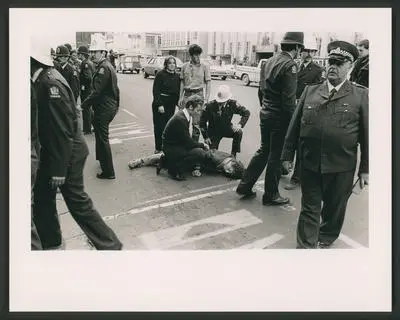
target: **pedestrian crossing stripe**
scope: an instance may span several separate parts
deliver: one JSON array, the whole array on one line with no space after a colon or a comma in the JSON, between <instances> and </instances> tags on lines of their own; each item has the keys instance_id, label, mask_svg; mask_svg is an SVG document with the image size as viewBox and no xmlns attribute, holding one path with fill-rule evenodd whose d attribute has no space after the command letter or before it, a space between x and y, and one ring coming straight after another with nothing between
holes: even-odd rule
<instances>
[{"instance_id":1,"label":"pedestrian crossing stripe","mask_svg":"<svg viewBox=\"0 0 400 320\"><path fill-rule=\"evenodd\" d=\"M140 235L139 238L148 249L166 249L190 243L214 236L262 223L262 220L256 217L246 210L239 210L211 217L186 224ZM198 232L191 236L186 236L191 233L189 232L196 227L209 225L212 224L216 224L221 226L216 230L206 231L200 234Z\"/></svg>"}]
</instances>

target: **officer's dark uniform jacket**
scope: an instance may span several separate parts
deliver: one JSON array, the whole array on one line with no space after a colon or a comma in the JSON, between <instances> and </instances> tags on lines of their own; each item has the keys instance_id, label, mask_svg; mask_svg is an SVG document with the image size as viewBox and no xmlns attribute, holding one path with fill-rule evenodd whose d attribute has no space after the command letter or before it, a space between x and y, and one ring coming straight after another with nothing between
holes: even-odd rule
<instances>
[{"instance_id":1,"label":"officer's dark uniform jacket","mask_svg":"<svg viewBox=\"0 0 400 320\"><path fill-rule=\"evenodd\" d=\"M36 177L36 173L39 166L40 145L39 141L38 132L38 126L37 107L37 103L36 94L33 85L31 85L31 186L33 189L34 182Z\"/></svg>"},{"instance_id":2,"label":"officer's dark uniform jacket","mask_svg":"<svg viewBox=\"0 0 400 320\"><path fill-rule=\"evenodd\" d=\"M281 52L266 61L262 66L260 77L260 88L262 92L262 108L260 116L263 119L273 117L282 117L287 120L290 119L293 112L296 106L297 71L297 65L288 52Z\"/></svg>"},{"instance_id":3,"label":"officer's dark uniform jacket","mask_svg":"<svg viewBox=\"0 0 400 320\"><path fill-rule=\"evenodd\" d=\"M297 87L296 98L299 99L306 85L308 85L317 84L322 82L322 78L323 68L315 62L311 61L308 65L304 67L300 66L300 70L298 71L297 78Z\"/></svg>"},{"instance_id":4,"label":"officer's dark uniform jacket","mask_svg":"<svg viewBox=\"0 0 400 320\"><path fill-rule=\"evenodd\" d=\"M82 94L82 98L84 99L90 94L92 87L92 80L94 72L95 66L94 68L93 62L87 58L81 63L80 68L80 82Z\"/></svg>"},{"instance_id":5,"label":"officer's dark uniform jacket","mask_svg":"<svg viewBox=\"0 0 400 320\"><path fill-rule=\"evenodd\" d=\"M73 93L75 102L80 94L80 90L79 77L78 73L75 69L70 63L63 64L65 65L58 64L56 67L59 72L65 79L68 83Z\"/></svg>"},{"instance_id":6,"label":"officer's dark uniform jacket","mask_svg":"<svg viewBox=\"0 0 400 320\"><path fill-rule=\"evenodd\" d=\"M368 55L364 57L357 60L353 69L350 77L350 81L355 82L366 87L370 86L369 85L369 57Z\"/></svg>"},{"instance_id":7,"label":"officer's dark uniform jacket","mask_svg":"<svg viewBox=\"0 0 400 320\"><path fill-rule=\"evenodd\" d=\"M79 128L77 118L77 110L73 94L67 82L57 70L53 68L46 68L41 73L35 83L36 92L39 109L38 117L39 127L39 136L41 145L40 164L49 176L65 177L69 166L76 161L86 157L89 153L87 146Z\"/></svg>"},{"instance_id":8,"label":"officer's dark uniform jacket","mask_svg":"<svg viewBox=\"0 0 400 320\"><path fill-rule=\"evenodd\" d=\"M303 168L318 173L334 173L355 170L357 162L357 148L360 143L361 159L359 173L368 173L368 89L362 86L354 84L346 80L340 89L333 97L330 102L326 103L328 99L328 87L326 81L318 85L307 86L304 91L290 123L287 133L281 160L292 161L297 145L299 135Z\"/></svg>"},{"instance_id":9,"label":"officer's dark uniform jacket","mask_svg":"<svg viewBox=\"0 0 400 320\"><path fill-rule=\"evenodd\" d=\"M106 58L98 64L93 76L92 81L92 91L82 104L82 108L88 107L92 105L95 111L99 110L106 110L110 107L114 108L119 106L120 95L119 90L117 83L117 77L114 69L110 62Z\"/></svg>"},{"instance_id":10,"label":"officer's dark uniform jacket","mask_svg":"<svg viewBox=\"0 0 400 320\"><path fill-rule=\"evenodd\" d=\"M221 136L224 132L228 132L232 131L232 124L231 122L234 114L240 115L241 117L239 124L243 127L245 126L248 120L250 115L250 111L243 106L239 104L236 100L230 99L226 102L226 105L220 109L220 104L215 100L211 101L205 105L205 109L202 113L200 120L200 128L204 139L207 139L209 137Z\"/></svg>"}]
</instances>

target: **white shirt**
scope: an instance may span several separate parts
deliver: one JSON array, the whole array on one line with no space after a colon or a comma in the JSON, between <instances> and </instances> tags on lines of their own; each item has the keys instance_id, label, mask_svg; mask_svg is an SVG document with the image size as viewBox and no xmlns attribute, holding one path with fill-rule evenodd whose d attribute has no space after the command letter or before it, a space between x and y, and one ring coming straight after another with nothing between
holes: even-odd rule
<instances>
[{"instance_id":1,"label":"white shirt","mask_svg":"<svg viewBox=\"0 0 400 320\"><path fill-rule=\"evenodd\" d=\"M184 113L186 118L189 122L189 132L190 136L192 136L193 130L192 122L192 118L186 108L183 109L183 113Z\"/></svg>"},{"instance_id":2,"label":"white shirt","mask_svg":"<svg viewBox=\"0 0 400 320\"><path fill-rule=\"evenodd\" d=\"M339 91L341 87L347 79L345 79L345 80L336 86L335 87L328 81L327 80L328 88L329 94L333 88L336 89L336 92L340 92Z\"/></svg>"}]
</instances>

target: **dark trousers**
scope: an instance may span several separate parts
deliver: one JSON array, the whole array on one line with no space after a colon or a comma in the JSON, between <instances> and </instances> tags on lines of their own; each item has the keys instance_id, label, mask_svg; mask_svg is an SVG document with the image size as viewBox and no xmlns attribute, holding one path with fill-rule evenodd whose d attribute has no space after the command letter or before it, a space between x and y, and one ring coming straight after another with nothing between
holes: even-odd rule
<instances>
[{"instance_id":1,"label":"dark trousers","mask_svg":"<svg viewBox=\"0 0 400 320\"><path fill-rule=\"evenodd\" d=\"M301 155L300 151L300 147L299 145L296 151L295 165L293 171L293 173L291 177L291 181L294 183L300 183L300 172L301 174L300 161Z\"/></svg>"},{"instance_id":2,"label":"dark trousers","mask_svg":"<svg viewBox=\"0 0 400 320\"><path fill-rule=\"evenodd\" d=\"M173 102L168 104L166 103L163 105L165 112L161 114L158 110L158 107L152 105L153 115L154 138L155 140L155 149L161 151L162 149L162 135L166 125L170 118L174 115L175 111L176 102L174 100Z\"/></svg>"},{"instance_id":3,"label":"dark trousers","mask_svg":"<svg viewBox=\"0 0 400 320\"><path fill-rule=\"evenodd\" d=\"M69 167L65 183L60 189L66 204L73 218L97 250L121 250L122 245L114 232L107 225L94 207L91 199L88 194L84 191L83 170L86 159L86 157L75 162ZM59 247L62 243L62 235L56 205L56 189L52 189L49 184L50 177L45 171L39 169L34 194L34 221L44 249Z\"/></svg>"},{"instance_id":4,"label":"dark trousers","mask_svg":"<svg viewBox=\"0 0 400 320\"><path fill-rule=\"evenodd\" d=\"M176 156L172 149L169 149L173 152L169 152L166 150L164 150L165 156L165 165L168 169L170 173L174 174L183 172L194 169L194 167L204 167L206 159L206 152L201 148L194 148L180 154L180 156Z\"/></svg>"},{"instance_id":5,"label":"dark trousers","mask_svg":"<svg viewBox=\"0 0 400 320\"><path fill-rule=\"evenodd\" d=\"M267 165L265 176L264 188L265 190L264 197L265 200L269 200L274 198L279 195L278 185L281 175L281 163L280 159L287 127L287 123L282 123L281 120L272 118L260 120L261 140L261 146L252 158L238 187L238 191L244 193L251 190L264 169Z\"/></svg>"},{"instance_id":6,"label":"dark trousers","mask_svg":"<svg viewBox=\"0 0 400 320\"><path fill-rule=\"evenodd\" d=\"M43 250L40 239L34 221L33 213L34 195L34 187L37 175L37 161L33 162L31 160L31 250Z\"/></svg>"},{"instance_id":7,"label":"dark trousers","mask_svg":"<svg viewBox=\"0 0 400 320\"><path fill-rule=\"evenodd\" d=\"M83 123L82 126L83 132L87 133L91 132L93 115L93 110L91 106L88 107L82 110L82 119ZM81 91L81 100L82 102L87 98L90 93L91 92Z\"/></svg>"},{"instance_id":8,"label":"dark trousers","mask_svg":"<svg viewBox=\"0 0 400 320\"><path fill-rule=\"evenodd\" d=\"M241 142L243 133L242 129L235 132L232 129L230 130L214 136L210 136L211 143L212 143L210 147L212 149L218 149L219 147L220 142L224 137L227 138L231 138L234 140L232 141L231 154L233 154L240 153L241 149Z\"/></svg>"},{"instance_id":9,"label":"dark trousers","mask_svg":"<svg viewBox=\"0 0 400 320\"><path fill-rule=\"evenodd\" d=\"M96 158L100 163L102 171L105 175L115 175L113 164L112 154L111 149L109 142L109 126L111 122L114 118L117 112L118 107L109 107L109 110L95 108L94 113L93 122L93 126L95 130L96 150Z\"/></svg>"},{"instance_id":10,"label":"dark trousers","mask_svg":"<svg viewBox=\"0 0 400 320\"><path fill-rule=\"evenodd\" d=\"M302 195L301 210L297 227L297 248L316 248L318 241L329 244L333 243L339 236L344 220L347 203L352 191L354 175L354 171L320 174L303 168L301 175L302 179L301 184ZM322 211L321 208L321 202L323 202Z\"/></svg>"}]
</instances>

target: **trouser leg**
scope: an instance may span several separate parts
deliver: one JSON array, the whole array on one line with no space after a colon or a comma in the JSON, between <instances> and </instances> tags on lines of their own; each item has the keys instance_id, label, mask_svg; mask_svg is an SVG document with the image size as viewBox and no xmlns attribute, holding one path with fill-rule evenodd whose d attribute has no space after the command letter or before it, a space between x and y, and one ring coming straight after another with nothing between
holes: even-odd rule
<instances>
[{"instance_id":1,"label":"trouser leg","mask_svg":"<svg viewBox=\"0 0 400 320\"><path fill-rule=\"evenodd\" d=\"M316 173L305 169L301 171L303 178L301 186L302 195L301 204L301 209L297 226L297 248L316 248L318 241L321 211L322 191L322 178L320 173Z\"/></svg>"},{"instance_id":2,"label":"trouser leg","mask_svg":"<svg viewBox=\"0 0 400 320\"><path fill-rule=\"evenodd\" d=\"M319 241L327 244L331 244L339 237L343 224L348 200L351 194L352 190L354 175L354 171L344 172L328 174L322 175L323 191L323 206L321 214L322 218L322 222L319 235Z\"/></svg>"},{"instance_id":3,"label":"trouser leg","mask_svg":"<svg viewBox=\"0 0 400 320\"><path fill-rule=\"evenodd\" d=\"M210 148L212 149L214 149L218 150L220 142L222 138L221 136L212 136L211 138L210 136L211 144Z\"/></svg>"},{"instance_id":4,"label":"trouser leg","mask_svg":"<svg viewBox=\"0 0 400 320\"><path fill-rule=\"evenodd\" d=\"M65 184L60 189L70 213L85 234L97 250L121 250L122 244L114 232L104 221L101 216L95 208L91 199L88 194L84 191L83 176L83 170L86 158L73 163L68 172L68 175Z\"/></svg>"},{"instance_id":5,"label":"trouser leg","mask_svg":"<svg viewBox=\"0 0 400 320\"><path fill-rule=\"evenodd\" d=\"M186 155L182 158L180 165L184 172L186 170L191 170L196 166L197 166L201 168L205 166L206 153L203 149L199 148L194 148L190 150L189 150Z\"/></svg>"},{"instance_id":6,"label":"trouser leg","mask_svg":"<svg viewBox=\"0 0 400 320\"><path fill-rule=\"evenodd\" d=\"M260 123L261 139L261 145L257 152L253 156L245 172L243 177L238 186L237 191L240 193L245 193L251 190L267 164L270 150L270 131L268 125L268 120L262 119Z\"/></svg>"}]
</instances>

